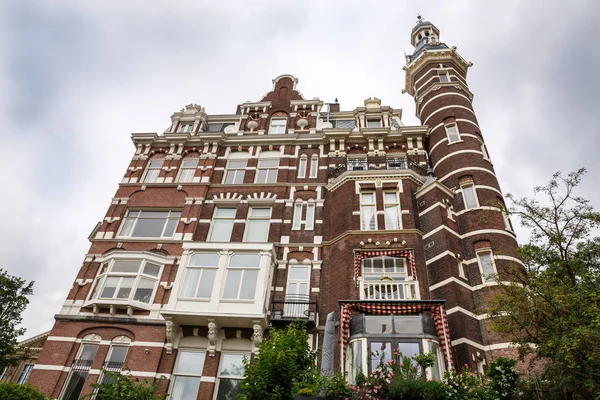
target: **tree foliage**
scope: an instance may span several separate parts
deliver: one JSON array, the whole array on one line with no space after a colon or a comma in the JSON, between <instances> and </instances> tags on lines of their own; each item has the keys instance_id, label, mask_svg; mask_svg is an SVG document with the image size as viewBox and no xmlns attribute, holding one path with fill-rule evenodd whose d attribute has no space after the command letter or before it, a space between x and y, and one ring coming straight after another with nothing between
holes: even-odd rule
<instances>
[{"instance_id":1,"label":"tree foliage","mask_svg":"<svg viewBox=\"0 0 600 400\"><path fill-rule=\"evenodd\" d=\"M545 376L551 383L557 397L577 399L594 399L600 391L600 289L600 238L593 236L600 224L600 213L596 212L588 200L573 194L580 181L586 169L581 169L565 177L557 172L547 185L534 188L535 197L542 195L543 200L506 196L512 201L511 214L519 216L522 225L531 231L530 242L519 249L525 268L517 266L511 272L514 284L499 284L498 290L492 300L488 311L492 318L492 330L511 336L512 341L519 348L521 356L531 354L535 359L545 359Z\"/></svg>"},{"instance_id":2,"label":"tree foliage","mask_svg":"<svg viewBox=\"0 0 600 400\"><path fill-rule=\"evenodd\" d=\"M95 394L90 395L90 397L99 400L165 400L168 394L155 394L159 389L159 384L163 378L153 382L147 379L142 381L138 378L134 378L129 374L123 374L119 372L104 371L104 383L91 385L94 389Z\"/></svg>"},{"instance_id":3,"label":"tree foliage","mask_svg":"<svg viewBox=\"0 0 600 400\"><path fill-rule=\"evenodd\" d=\"M25 333L25 328L17 328L22 320L22 314L29 302L27 296L32 295L34 282L27 283L24 279L10 275L2 269L0 269L0 370L9 365L16 365L20 358L16 355L17 345L17 338Z\"/></svg>"},{"instance_id":4,"label":"tree foliage","mask_svg":"<svg viewBox=\"0 0 600 400\"><path fill-rule=\"evenodd\" d=\"M47 398L35 388L29 385L23 385L12 382L6 382L1 384L0 385L0 400L47 400Z\"/></svg>"},{"instance_id":5,"label":"tree foliage","mask_svg":"<svg viewBox=\"0 0 600 400\"><path fill-rule=\"evenodd\" d=\"M240 387L241 393L240 399L253 400L285 400L292 399L295 383L305 380L307 374L314 374L316 353L311 350L308 344L308 335L304 324L297 322L289 325L284 329L270 329L269 338L263 341L259 347L259 353L251 360L244 360L245 374Z\"/></svg>"}]
</instances>

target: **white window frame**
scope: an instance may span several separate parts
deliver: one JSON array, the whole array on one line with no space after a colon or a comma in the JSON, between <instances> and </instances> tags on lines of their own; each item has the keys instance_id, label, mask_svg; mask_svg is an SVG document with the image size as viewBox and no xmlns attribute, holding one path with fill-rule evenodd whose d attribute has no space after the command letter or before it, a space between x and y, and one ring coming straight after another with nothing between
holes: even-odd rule
<instances>
[{"instance_id":1,"label":"white window frame","mask_svg":"<svg viewBox=\"0 0 600 400\"><path fill-rule=\"evenodd\" d=\"M319 163L319 157L315 154L311 156L310 169L310 173L309 178L316 178L318 177Z\"/></svg>"},{"instance_id":2,"label":"white window frame","mask_svg":"<svg viewBox=\"0 0 600 400\"><path fill-rule=\"evenodd\" d=\"M235 158L233 159L228 159L223 176L222 184L243 184L244 182L245 172L247 168L247 158ZM232 163L237 163L245 162L243 167L238 167L232 168ZM227 178L231 175L233 176L233 182L227 182ZM242 179L238 179L239 176Z\"/></svg>"},{"instance_id":3,"label":"white window frame","mask_svg":"<svg viewBox=\"0 0 600 400\"><path fill-rule=\"evenodd\" d=\"M377 217L377 206L376 191L360 191L360 229L365 231L370 230L378 230ZM372 227L370 223L366 228L364 218L364 209L368 208L373 207L373 216L374 222ZM363 203L363 195L371 194L373 197L373 203Z\"/></svg>"},{"instance_id":4,"label":"white window frame","mask_svg":"<svg viewBox=\"0 0 600 400\"><path fill-rule=\"evenodd\" d=\"M294 203L292 219L292 230L299 230L301 229L302 221L303 207L303 203L301 202L298 202Z\"/></svg>"},{"instance_id":5,"label":"white window frame","mask_svg":"<svg viewBox=\"0 0 600 400\"><path fill-rule=\"evenodd\" d=\"M265 239L257 242L253 241L256 243L265 243L269 241L270 225L270 221L272 213L272 207L264 206L253 206L248 208L248 212L247 221L245 229L243 238L243 242L248 242L248 235L252 230L252 221L267 221L267 228L266 232ZM252 214L255 209L268 209L269 211L268 216L253 216Z\"/></svg>"},{"instance_id":6,"label":"white window frame","mask_svg":"<svg viewBox=\"0 0 600 400\"><path fill-rule=\"evenodd\" d=\"M447 83L451 82L451 79L449 74L448 71L439 71L438 74L439 81L442 83ZM443 80L442 77L445 77L446 80Z\"/></svg>"},{"instance_id":7,"label":"white window frame","mask_svg":"<svg viewBox=\"0 0 600 400\"><path fill-rule=\"evenodd\" d=\"M141 181L143 183L157 183L160 173L164 165L165 157L151 157L148 161L144 174ZM156 161L156 163L160 162L160 166L153 165ZM154 173L156 173L155 175L154 177Z\"/></svg>"},{"instance_id":8,"label":"white window frame","mask_svg":"<svg viewBox=\"0 0 600 400\"><path fill-rule=\"evenodd\" d=\"M173 391L175 387L176 381L178 376L196 378L198 379L198 392L200 388L203 370L206 362L206 350L202 349L180 348L178 354L176 362L173 369L173 372L168 393L169 393L169 399L178 400L177 398L173 396ZM184 373L178 373L177 370L179 364L180 358L182 353L204 353L204 359L202 363L201 372L200 374ZM196 397L199 395L196 393Z\"/></svg>"},{"instance_id":9,"label":"white window frame","mask_svg":"<svg viewBox=\"0 0 600 400\"><path fill-rule=\"evenodd\" d=\"M308 159L306 155L302 155L299 160L298 167L298 178L304 178L306 177L306 173L308 161Z\"/></svg>"},{"instance_id":10,"label":"white window frame","mask_svg":"<svg viewBox=\"0 0 600 400\"><path fill-rule=\"evenodd\" d=\"M117 237L136 239L153 239L157 238L164 239L171 239L175 236L181 215L181 210L163 210L141 209L132 209L127 211L122 223L117 234ZM132 236L140 219L164 219L164 224L160 236ZM144 212L159 212L166 213L165 218L153 217L142 218ZM172 234L169 236L165 236L166 231L170 221L175 221ZM132 221L130 226L126 228L129 221ZM135 216L131 215L135 213L139 213Z\"/></svg>"},{"instance_id":11,"label":"white window frame","mask_svg":"<svg viewBox=\"0 0 600 400\"><path fill-rule=\"evenodd\" d=\"M217 371L217 375L215 387L214 392L214 400L217 400L219 391L220 384L222 379L236 380L240 381L243 380L244 376L222 375L222 365L226 355L241 355L249 359L251 354L246 352L230 351L223 351L220 358L219 363L219 367Z\"/></svg>"},{"instance_id":12,"label":"white window frame","mask_svg":"<svg viewBox=\"0 0 600 400\"><path fill-rule=\"evenodd\" d=\"M179 124L177 132L180 133L188 133L193 131L194 122L179 122Z\"/></svg>"},{"instance_id":13,"label":"white window frame","mask_svg":"<svg viewBox=\"0 0 600 400\"><path fill-rule=\"evenodd\" d=\"M92 287L88 296L88 302L95 302L111 304L131 304L142 305L142 307L150 307L153 303L162 274L164 265L165 264L144 258L134 258L116 257L102 261L97 275L94 280ZM152 292L148 302L134 300L135 294L142 280L151 281L153 282ZM138 272L113 272L112 269L117 261L130 261L139 262ZM104 288L108 278L118 278L119 280L114 291L113 297L100 297ZM130 294L127 298L119 298L115 297L121 288L124 279L130 279L133 278ZM152 275L143 272L148 263L159 267L157 275Z\"/></svg>"},{"instance_id":14,"label":"white window frame","mask_svg":"<svg viewBox=\"0 0 600 400\"><path fill-rule=\"evenodd\" d=\"M463 198L464 208L466 210L474 209L479 208L479 205L477 193L475 186L473 183L469 183L461 186L461 190ZM474 205L471 206L468 204L466 190L472 190L473 197L474 201Z\"/></svg>"},{"instance_id":15,"label":"white window frame","mask_svg":"<svg viewBox=\"0 0 600 400\"><path fill-rule=\"evenodd\" d=\"M385 230L402 230L402 217L399 198L399 193L396 191L383 191L384 206L385 226ZM387 214L388 209L392 209L395 208L397 212L397 216L398 220L396 222L397 225L395 227L389 222L388 213ZM392 203L388 203L386 197L387 194L393 194L395 197L395 201Z\"/></svg>"},{"instance_id":16,"label":"white window frame","mask_svg":"<svg viewBox=\"0 0 600 400\"><path fill-rule=\"evenodd\" d=\"M480 141L482 156L483 154L483 159L487 161L491 162L491 160L488 153L487 148L484 142L482 141Z\"/></svg>"},{"instance_id":17,"label":"white window frame","mask_svg":"<svg viewBox=\"0 0 600 400\"><path fill-rule=\"evenodd\" d=\"M378 280L383 276L389 276L400 281L408 281L408 266L407 259L403 257L387 256L376 256L374 257L363 258L361 262L362 276L366 281ZM394 272L385 272L385 262L389 259L393 260L394 268ZM373 260L381 260L382 273L374 272ZM401 272L397 272L395 271L401 268ZM371 264L368 268L366 264ZM400 263L403 266L400 268Z\"/></svg>"},{"instance_id":18,"label":"white window frame","mask_svg":"<svg viewBox=\"0 0 600 400\"><path fill-rule=\"evenodd\" d=\"M494 282L493 274L494 275L498 274L497 273L496 265L494 255L491 248L486 248L482 249L477 249L476 254L477 261L482 278L483 283L489 283ZM483 254L489 255L492 269L492 272L486 273L483 266L481 258Z\"/></svg>"},{"instance_id":19,"label":"white window frame","mask_svg":"<svg viewBox=\"0 0 600 400\"><path fill-rule=\"evenodd\" d=\"M458 258L456 258L458 271L459 275L460 278L467 279L464 268L464 263L462 259Z\"/></svg>"},{"instance_id":20,"label":"white window frame","mask_svg":"<svg viewBox=\"0 0 600 400\"><path fill-rule=\"evenodd\" d=\"M199 159L194 157L187 157L182 160L177 179L178 182L189 183L193 182L195 175L195 173L199 163ZM185 166L186 161L195 161L195 165L193 167ZM191 176L187 177L191 171Z\"/></svg>"},{"instance_id":21,"label":"white window frame","mask_svg":"<svg viewBox=\"0 0 600 400\"><path fill-rule=\"evenodd\" d=\"M66 391L69 384L73 376L73 372L82 372L87 369L84 380L84 385L79 393L77 397L78 398L80 397L81 393L85 387L85 382L90 374L92 364L95 359L100 346L100 342L88 341L83 341L80 345L76 356L74 360L79 360L83 352L84 346L96 346L96 351L94 352L94 356L90 361L92 362L89 367L85 365L85 368L79 368L75 371L72 367L64 382L58 399L63 400L65 399Z\"/></svg>"},{"instance_id":22,"label":"white window frame","mask_svg":"<svg viewBox=\"0 0 600 400\"><path fill-rule=\"evenodd\" d=\"M285 134L287 129L287 117L272 117L269 124L269 130L268 134ZM277 121L283 121L283 124L278 123L276 124L273 123Z\"/></svg>"},{"instance_id":23,"label":"white window frame","mask_svg":"<svg viewBox=\"0 0 600 400\"><path fill-rule=\"evenodd\" d=\"M449 145L450 144L457 143L462 141L462 140L458 126L455 122L453 122L444 125Z\"/></svg>"},{"instance_id":24,"label":"white window frame","mask_svg":"<svg viewBox=\"0 0 600 400\"><path fill-rule=\"evenodd\" d=\"M510 221L510 217L508 213L505 209L501 209L501 212L502 214L505 227L505 230L507 230L511 232L514 232L511 220Z\"/></svg>"},{"instance_id":25,"label":"white window frame","mask_svg":"<svg viewBox=\"0 0 600 400\"><path fill-rule=\"evenodd\" d=\"M308 202L306 208L306 214L304 224L305 222L305 230L314 230L315 215L316 209L316 204L313 202Z\"/></svg>"},{"instance_id":26,"label":"white window frame","mask_svg":"<svg viewBox=\"0 0 600 400\"><path fill-rule=\"evenodd\" d=\"M257 163L255 179L255 184L261 184L276 183L277 181L279 164L280 158L264 157L266 158L259 158ZM261 163L270 161L277 161L277 166L261 167ZM260 181L259 180L259 171L266 171L265 179Z\"/></svg>"},{"instance_id":27,"label":"white window frame","mask_svg":"<svg viewBox=\"0 0 600 400\"><path fill-rule=\"evenodd\" d=\"M217 252L195 252L190 255L186 264L185 273L185 279L179 291L178 298L183 299L191 299L195 300L202 299L210 299L213 295L215 283L219 274L219 270L221 269L223 257ZM214 275L212 279L211 290L208 296L198 296L198 290L203 279L205 279L205 270L209 270L214 271ZM214 255L218 256L216 265L191 265L195 255L201 255L199 254ZM192 278L187 275L196 270L201 270L198 279L195 285L194 296L185 296L183 293L187 282L192 282Z\"/></svg>"},{"instance_id":28,"label":"white window frame","mask_svg":"<svg viewBox=\"0 0 600 400\"><path fill-rule=\"evenodd\" d=\"M28 380L32 370L33 370L34 364L29 363L25 363L24 365L23 363L23 368L16 383L21 385L26 384Z\"/></svg>"},{"instance_id":29,"label":"white window frame","mask_svg":"<svg viewBox=\"0 0 600 400\"><path fill-rule=\"evenodd\" d=\"M98 378L97 383L100 384L104 383L103 380L105 376L104 370L111 372L120 372L125 364L125 361L129 351L129 344L119 344L111 343L110 347L104 362L102 369ZM126 348L125 355L122 361L121 360L121 365L118 369L113 367L113 368L108 367L105 365L111 361L109 361L113 354L115 348ZM97 392L97 389L94 391Z\"/></svg>"},{"instance_id":30,"label":"white window frame","mask_svg":"<svg viewBox=\"0 0 600 400\"><path fill-rule=\"evenodd\" d=\"M380 118L366 118L366 128L382 128L383 126L382 119ZM379 125L377 126L371 126L369 125L373 123L377 123Z\"/></svg>"},{"instance_id":31,"label":"white window frame","mask_svg":"<svg viewBox=\"0 0 600 400\"><path fill-rule=\"evenodd\" d=\"M257 294L256 287L260 273L262 256L256 253L237 253L227 257L227 264L225 268L225 273L221 290L221 301L251 302L255 301ZM242 282L246 279L247 271L256 271L256 281L254 284L254 292L252 298L241 298ZM230 271L238 271L242 271L240 278L237 284L237 295L234 297L225 297L225 289L230 278ZM231 267L231 260L237 255L256 255L258 258L258 263L254 266L250 265L242 267Z\"/></svg>"},{"instance_id":32,"label":"white window frame","mask_svg":"<svg viewBox=\"0 0 600 400\"><path fill-rule=\"evenodd\" d=\"M235 217L237 213L237 207L221 206L217 206L214 210L213 217L211 221L210 227L207 238L207 242L219 242L212 239L212 237L214 230L215 223L218 221L231 221L231 227L229 235L229 239L224 242L229 242L231 239L231 237L235 223ZM219 209L234 209L235 211L234 216L231 218L218 217L217 214Z\"/></svg>"}]
</instances>

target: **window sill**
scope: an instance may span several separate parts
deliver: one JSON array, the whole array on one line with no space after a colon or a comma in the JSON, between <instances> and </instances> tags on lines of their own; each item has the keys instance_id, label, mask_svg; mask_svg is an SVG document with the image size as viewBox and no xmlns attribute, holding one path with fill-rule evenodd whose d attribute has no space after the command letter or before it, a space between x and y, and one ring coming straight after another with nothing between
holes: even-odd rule
<instances>
[{"instance_id":1,"label":"window sill","mask_svg":"<svg viewBox=\"0 0 600 400\"><path fill-rule=\"evenodd\" d=\"M196 298L182 297L178 297L177 300L180 301L185 301L196 302L207 303L211 301L211 298Z\"/></svg>"},{"instance_id":2,"label":"window sill","mask_svg":"<svg viewBox=\"0 0 600 400\"><path fill-rule=\"evenodd\" d=\"M247 304L251 304L255 303L255 300L239 299L220 299L220 302L223 303L236 303Z\"/></svg>"},{"instance_id":3,"label":"window sill","mask_svg":"<svg viewBox=\"0 0 600 400\"><path fill-rule=\"evenodd\" d=\"M460 143L462 143L465 141L461 139L461 140L456 141L452 142L448 142L447 146L448 144L448 146Z\"/></svg>"},{"instance_id":4,"label":"window sill","mask_svg":"<svg viewBox=\"0 0 600 400\"><path fill-rule=\"evenodd\" d=\"M143 303L131 300L126 300L122 301L118 300L107 300L97 299L95 300L90 300L84 303L81 307L93 307L94 311L93 312L98 315L100 308L110 308L110 314L116 314L116 309L127 309L127 315L131 316L133 314L133 310L137 310L152 311L152 303ZM154 300L154 294L151 299Z\"/></svg>"}]
</instances>

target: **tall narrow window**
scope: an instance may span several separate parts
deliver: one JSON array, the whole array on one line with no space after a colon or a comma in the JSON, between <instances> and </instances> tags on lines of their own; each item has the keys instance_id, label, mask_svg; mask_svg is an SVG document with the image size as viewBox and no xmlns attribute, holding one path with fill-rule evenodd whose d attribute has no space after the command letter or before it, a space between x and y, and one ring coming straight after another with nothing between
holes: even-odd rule
<instances>
[{"instance_id":1,"label":"tall narrow window","mask_svg":"<svg viewBox=\"0 0 600 400\"><path fill-rule=\"evenodd\" d=\"M145 183L153 183L157 182L160 172L163 166L164 160L163 158L156 158L156 157L149 160L147 168L144 176L142 180Z\"/></svg>"},{"instance_id":2,"label":"tall narrow window","mask_svg":"<svg viewBox=\"0 0 600 400\"><path fill-rule=\"evenodd\" d=\"M307 206L306 215L305 226L305 230L313 230L314 228L315 208L315 204L313 203L308 203Z\"/></svg>"},{"instance_id":3,"label":"tall narrow window","mask_svg":"<svg viewBox=\"0 0 600 400\"><path fill-rule=\"evenodd\" d=\"M181 293L181 297L194 298L210 298L212 294L214 283L218 268L219 260L219 254L215 253L197 253L192 256L186 269L185 279Z\"/></svg>"},{"instance_id":4,"label":"tall narrow window","mask_svg":"<svg viewBox=\"0 0 600 400\"><path fill-rule=\"evenodd\" d=\"M236 400L238 395L240 392L240 383L244 376L244 370L243 361L244 357L249 358L249 354L237 354L223 353L221 357L221 363L218 376L218 387L216 400Z\"/></svg>"},{"instance_id":5,"label":"tall narrow window","mask_svg":"<svg viewBox=\"0 0 600 400\"><path fill-rule=\"evenodd\" d=\"M457 125L454 123L445 126L446 131L449 143L453 143L457 142L461 140L459 131L458 130Z\"/></svg>"},{"instance_id":6,"label":"tall narrow window","mask_svg":"<svg viewBox=\"0 0 600 400\"><path fill-rule=\"evenodd\" d=\"M245 242L267 242L268 238L270 223L271 211L271 207L251 207L248 216L248 221L246 225Z\"/></svg>"},{"instance_id":7,"label":"tall narrow window","mask_svg":"<svg viewBox=\"0 0 600 400\"><path fill-rule=\"evenodd\" d=\"M400 229L400 216L399 209L398 192L385 192L384 195L385 219L386 230L396 230Z\"/></svg>"},{"instance_id":8,"label":"tall narrow window","mask_svg":"<svg viewBox=\"0 0 600 400\"><path fill-rule=\"evenodd\" d=\"M239 160L228 160L223 181L224 184L242 184L244 180L244 176L247 165L247 159L241 159Z\"/></svg>"},{"instance_id":9,"label":"tall narrow window","mask_svg":"<svg viewBox=\"0 0 600 400\"><path fill-rule=\"evenodd\" d=\"M510 231L513 232L513 228L512 225L508 212L504 209L503 208L502 213L503 219L505 227L505 229Z\"/></svg>"},{"instance_id":10,"label":"tall narrow window","mask_svg":"<svg viewBox=\"0 0 600 400\"><path fill-rule=\"evenodd\" d=\"M286 130L287 120L287 118L271 118L271 120L269 130L269 134L284 134Z\"/></svg>"},{"instance_id":11,"label":"tall narrow window","mask_svg":"<svg viewBox=\"0 0 600 400\"><path fill-rule=\"evenodd\" d=\"M192 182L195 174L196 169L198 165L199 160L192 158L183 159L179 173L178 182Z\"/></svg>"},{"instance_id":12,"label":"tall narrow window","mask_svg":"<svg viewBox=\"0 0 600 400\"><path fill-rule=\"evenodd\" d=\"M367 193L362 193L360 198L361 226L361 230L376 230L376 213L375 192L369 192Z\"/></svg>"},{"instance_id":13,"label":"tall narrow window","mask_svg":"<svg viewBox=\"0 0 600 400\"><path fill-rule=\"evenodd\" d=\"M466 275L465 274L463 261L461 259L457 259L457 265L460 278L467 279Z\"/></svg>"},{"instance_id":14,"label":"tall narrow window","mask_svg":"<svg viewBox=\"0 0 600 400\"><path fill-rule=\"evenodd\" d=\"M481 151L484 159L488 161L490 161L489 153L488 152L485 143L481 142L480 143L481 147Z\"/></svg>"},{"instance_id":15,"label":"tall narrow window","mask_svg":"<svg viewBox=\"0 0 600 400\"><path fill-rule=\"evenodd\" d=\"M22 371L17 381L18 384L25 384L28 380L32 370L34 366L34 364L24 364L23 370Z\"/></svg>"},{"instance_id":16,"label":"tall narrow window","mask_svg":"<svg viewBox=\"0 0 600 400\"><path fill-rule=\"evenodd\" d=\"M110 382L115 379L110 375L104 374L104 371L113 372L119 372L122 370L124 363L128 350L128 346L112 346L109 350L108 356L103 366L103 370L100 377L98 381L101 384Z\"/></svg>"},{"instance_id":17,"label":"tall narrow window","mask_svg":"<svg viewBox=\"0 0 600 400\"><path fill-rule=\"evenodd\" d=\"M294 205L293 224L292 229L300 229L301 225L302 217L302 213L303 207L302 203L297 203Z\"/></svg>"},{"instance_id":18,"label":"tall narrow window","mask_svg":"<svg viewBox=\"0 0 600 400\"><path fill-rule=\"evenodd\" d=\"M255 296L255 292L260 264L260 256L257 254L235 254L230 258L223 294L223 299L253 300Z\"/></svg>"},{"instance_id":19,"label":"tall narrow window","mask_svg":"<svg viewBox=\"0 0 600 400\"><path fill-rule=\"evenodd\" d=\"M310 171L310 178L317 178L318 174L319 166L319 160L317 155L313 155L311 158Z\"/></svg>"},{"instance_id":20,"label":"tall narrow window","mask_svg":"<svg viewBox=\"0 0 600 400\"><path fill-rule=\"evenodd\" d=\"M288 271L286 294L285 297L286 303L284 307L284 315L298 317L307 317L310 285L310 265L290 265Z\"/></svg>"},{"instance_id":21,"label":"tall narrow window","mask_svg":"<svg viewBox=\"0 0 600 400\"><path fill-rule=\"evenodd\" d=\"M78 400L88 376L90 369L98 349L98 344L91 344L85 343L81 345L78 357L73 362L69 375L66 380L60 399L63 400Z\"/></svg>"},{"instance_id":22,"label":"tall narrow window","mask_svg":"<svg viewBox=\"0 0 600 400\"><path fill-rule=\"evenodd\" d=\"M205 360L205 352L199 352L184 350L179 350L178 359L174 371L173 384L171 394L169 400L195 400L198 396L198 392Z\"/></svg>"},{"instance_id":23,"label":"tall narrow window","mask_svg":"<svg viewBox=\"0 0 600 400\"><path fill-rule=\"evenodd\" d=\"M211 231L209 237L208 241L215 242L228 242L230 241L233 228L236 211L236 208L217 207L213 218Z\"/></svg>"},{"instance_id":24,"label":"tall narrow window","mask_svg":"<svg viewBox=\"0 0 600 400\"><path fill-rule=\"evenodd\" d=\"M484 282L489 282L494 280L493 276L496 272L494 264L492 252L488 250L489 251L482 251L477 253L478 263L479 261L480 270L483 276Z\"/></svg>"},{"instance_id":25,"label":"tall narrow window","mask_svg":"<svg viewBox=\"0 0 600 400\"><path fill-rule=\"evenodd\" d=\"M463 197L465 205L465 209L470 209L478 207L477 200L476 192L474 186L472 185L462 186Z\"/></svg>"},{"instance_id":26,"label":"tall narrow window","mask_svg":"<svg viewBox=\"0 0 600 400\"><path fill-rule=\"evenodd\" d=\"M308 156L304 155L300 157L298 168L298 178L305 178L306 174L307 164L307 157Z\"/></svg>"},{"instance_id":27,"label":"tall narrow window","mask_svg":"<svg viewBox=\"0 0 600 400\"><path fill-rule=\"evenodd\" d=\"M181 215L181 211L174 211L172 210L166 211L129 210L121 226L118 236L122 237L143 238L172 238L174 234Z\"/></svg>"},{"instance_id":28,"label":"tall narrow window","mask_svg":"<svg viewBox=\"0 0 600 400\"><path fill-rule=\"evenodd\" d=\"M440 82L444 83L449 82L450 82L450 78L448 72L439 72L438 75Z\"/></svg>"},{"instance_id":29,"label":"tall narrow window","mask_svg":"<svg viewBox=\"0 0 600 400\"><path fill-rule=\"evenodd\" d=\"M279 159L259 159L257 168L256 175L255 183L275 183L277 180L277 176L279 161Z\"/></svg>"}]
</instances>

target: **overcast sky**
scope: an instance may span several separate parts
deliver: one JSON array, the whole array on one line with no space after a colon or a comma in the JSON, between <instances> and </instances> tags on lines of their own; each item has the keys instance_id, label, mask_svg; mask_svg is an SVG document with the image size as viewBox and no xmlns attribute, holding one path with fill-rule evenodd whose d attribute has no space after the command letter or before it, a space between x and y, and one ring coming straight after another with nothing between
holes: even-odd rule
<instances>
[{"instance_id":1,"label":"overcast sky","mask_svg":"<svg viewBox=\"0 0 600 400\"><path fill-rule=\"evenodd\" d=\"M170 123L169 115L191 101L203 105L209 114L235 112L236 104L257 100L272 87L271 79L286 72L299 78L299 89L306 98L318 97L328 103L338 97L343 109L354 109L370 96L378 96L385 105L403 109L404 124L417 125L412 97L401 94L404 84L404 52L411 53L410 33L419 11L441 30L441 40L474 64L468 75L476 112L503 190L521 196L530 195L532 186L547 182L553 172L588 168L580 193L600 206L598 147L600 142L596 119L600 110L598 69L600 65L600 2L591 1L363 1L132 1L0 0L0 158L5 166L0 173L0 267L34 282L34 296L23 318L28 337L50 329L88 249L87 237L97 222L102 219L134 152L130 132L163 132Z\"/></svg>"}]
</instances>

